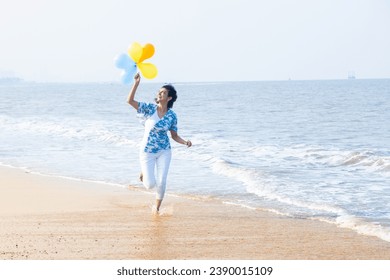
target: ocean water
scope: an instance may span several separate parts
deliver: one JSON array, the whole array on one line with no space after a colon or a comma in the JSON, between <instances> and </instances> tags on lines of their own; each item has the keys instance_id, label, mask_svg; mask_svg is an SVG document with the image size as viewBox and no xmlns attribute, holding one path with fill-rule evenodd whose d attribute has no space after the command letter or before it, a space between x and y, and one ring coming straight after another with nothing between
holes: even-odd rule
<instances>
[{"instance_id":1,"label":"ocean water","mask_svg":"<svg viewBox=\"0 0 390 280\"><path fill-rule=\"evenodd\" d=\"M390 80L336 80L326 81L225 82L221 83L175 83L179 98L173 108L178 115L179 135L193 141L193 147L187 148L172 141L173 155L168 181L167 194L210 198L254 209L264 209L296 218L317 219L350 228L360 233L376 236L390 243ZM0 164L26 168L39 173L112 183L122 188L130 184L139 186L138 177L140 171L138 157L139 143L143 135L143 128L136 117L136 111L125 102L130 87L117 84L55 84L21 83L12 85L0 85ZM161 83L141 83L136 99L140 101L152 102Z\"/></svg>"}]
</instances>

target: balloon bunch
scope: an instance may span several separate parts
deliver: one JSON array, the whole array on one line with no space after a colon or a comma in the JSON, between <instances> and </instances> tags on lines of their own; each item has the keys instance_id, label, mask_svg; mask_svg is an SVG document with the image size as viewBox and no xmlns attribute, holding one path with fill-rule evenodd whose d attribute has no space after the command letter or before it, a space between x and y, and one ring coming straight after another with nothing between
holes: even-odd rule
<instances>
[{"instance_id":1,"label":"balloon bunch","mask_svg":"<svg viewBox=\"0 0 390 280\"><path fill-rule=\"evenodd\" d=\"M134 42L128 49L127 54L123 53L119 55L115 58L115 63L116 67L122 69L121 78L122 83L127 84L131 83L133 78L136 73L138 68L143 76L148 79L154 79L157 75L157 69L155 65L151 63L145 63L144 61L149 58L153 56L155 50L153 45L149 43L143 46L136 42Z\"/></svg>"}]
</instances>

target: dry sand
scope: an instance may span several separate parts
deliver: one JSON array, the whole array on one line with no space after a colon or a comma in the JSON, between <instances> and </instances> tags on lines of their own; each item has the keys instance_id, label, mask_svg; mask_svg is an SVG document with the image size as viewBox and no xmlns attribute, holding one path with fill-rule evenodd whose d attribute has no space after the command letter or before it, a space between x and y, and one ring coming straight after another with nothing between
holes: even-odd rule
<instances>
[{"instance_id":1,"label":"dry sand","mask_svg":"<svg viewBox=\"0 0 390 280\"><path fill-rule=\"evenodd\" d=\"M137 188L125 188L95 183L32 174L20 169L0 167L0 259L71 259L76 260L91 259L114 260L123 259L263 259L275 260L290 259L306 260L313 259L385 259L390 260L390 243L374 237L360 235L351 230L339 228L334 225L321 222L301 219L293 219L263 211L252 210L226 204L213 200L181 198L169 196L163 201L162 215L158 216L152 214L150 205L154 202L154 194L146 193Z\"/></svg>"}]
</instances>

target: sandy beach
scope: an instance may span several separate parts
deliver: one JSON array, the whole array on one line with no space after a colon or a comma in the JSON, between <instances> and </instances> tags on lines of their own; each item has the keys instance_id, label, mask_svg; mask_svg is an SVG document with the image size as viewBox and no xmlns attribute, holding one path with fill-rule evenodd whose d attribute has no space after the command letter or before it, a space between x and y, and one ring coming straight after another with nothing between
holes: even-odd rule
<instances>
[{"instance_id":1,"label":"sandy beach","mask_svg":"<svg viewBox=\"0 0 390 280\"><path fill-rule=\"evenodd\" d=\"M351 230L339 228L334 225L312 220L293 219L264 211L252 210L208 199L176 197L168 195L163 205L161 215L152 215L151 205L154 201L154 194L145 192L139 188L123 188L97 183L33 174L21 169L0 167L0 222L0 259L6 260L15 259L75 260L92 259L96 260L127 259L265 259L274 260L293 259L304 260L317 259L322 260L355 259L390 259L390 243L377 238L358 234Z\"/></svg>"}]
</instances>

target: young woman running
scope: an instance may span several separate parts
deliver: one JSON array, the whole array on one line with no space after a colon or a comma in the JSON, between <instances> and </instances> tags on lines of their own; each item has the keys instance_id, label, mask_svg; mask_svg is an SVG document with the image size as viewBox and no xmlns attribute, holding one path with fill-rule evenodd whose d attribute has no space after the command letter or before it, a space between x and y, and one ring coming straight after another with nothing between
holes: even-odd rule
<instances>
[{"instance_id":1,"label":"young woman running","mask_svg":"<svg viewBox=\"0 0 390 280\"><path fill-rule=\"evenodd\" d=\"M175 88L171 85L164 85L159 91L155 99L157 104L139 102L134 99L136 91L141 79L138 72L134 78L134 83L129 93L127 101L130 105L136 109L138 114L145 118L145 130L143 139L141 143L140 153L141 173L140 178L144 186L148 189L156 187L156 211L158 212L165 194L167 178L171 157L171 147L167 133L169 130L173 140L188 147L192 146L191 141L182 139L177 132L177 117L174 111L171 109L177 98L177 94Z\"/></svg>"}]
</instances>

